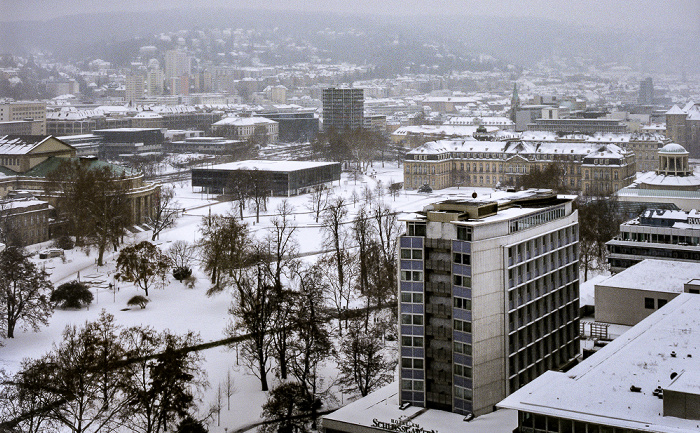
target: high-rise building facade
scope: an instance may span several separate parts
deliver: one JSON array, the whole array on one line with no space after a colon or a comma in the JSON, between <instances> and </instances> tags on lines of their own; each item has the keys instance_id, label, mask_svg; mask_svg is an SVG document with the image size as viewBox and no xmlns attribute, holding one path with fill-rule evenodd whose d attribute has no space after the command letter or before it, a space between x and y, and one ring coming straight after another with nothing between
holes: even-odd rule
<instances>
[{"instance_id":1,"label":"high-rise building facade","mask_svg":"<svg viewBox=\"0 0 700 433\"><path fill-rule=\"evenodd\" d=\"M323 127L325 131L331 128L342 131L347 128L352 129L357 129L363 127L364 119L364 96L363 89L357 88L327 88L323 90L322 100L323 104Z\"/></svg>"},{"instance_id":2,"label":"high-rise building facade","mask_svg":"<svg viewBox=\"0 0 700 433\"><path fill-rule=\"evenodd\" d=\"M400 237L399 267L400 331L400 399L402 403L478 416L492 411L497 402L549 369L556 369L571 362L579 353L578 218L571 196L557 196L549 192L529 191L505 195L499 200L470 199L445 201L433 204L406 220L406 233Z\"/></svg>"},{"instance_id":3,"label":"high-rise building facade","mask_svg":"<svg viewBox=\"0 0 700 433\"><path fill-rule=\"evenodd\" d=\"M169 80L174 77L179 77L190 74L190 59L185 51L177 50L170 50L165 53L165 78Z\"/></svg>"},{"instance_id":4,"label":"high-rise building facade","mask_svg":"<svg viewBox=\"0 0 700 433\"><path fill-rule=\"evenodd\" d=\"M647 77L646 79L641 81L640 84L638 99L638 105L653 105L654 101L654 88L653 81L651 77Z\"/></svg>"},{"instance_id":5,"label":"high-rise building facade","mask_svg":"<svg viewBox=\"0 0 700 433\"><path fill-rule=\"evenodd\" d=\"M134 74L126 76L125 81L125 102L134 104L138 100L143 99L144 95L144 77L140 74Z\"/></svg>"},{"instance_id":6,"label":"high-rise building facade","mask_svg":"<svg viewBox=\"0 0 700 433\"><path fill-rule=\"evenodd\" d=\"M146 76L146 91L148 96L158 96L163 94L163 85L165 77L163 71L157 68L155 69L149 69Z\"/></svg>"}]
</instances>

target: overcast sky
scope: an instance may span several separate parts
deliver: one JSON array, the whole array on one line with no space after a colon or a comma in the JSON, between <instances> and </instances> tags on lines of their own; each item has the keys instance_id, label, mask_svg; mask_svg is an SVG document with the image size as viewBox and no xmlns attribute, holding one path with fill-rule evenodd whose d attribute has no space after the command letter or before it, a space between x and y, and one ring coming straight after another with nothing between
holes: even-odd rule
<instances>
[{"instance_id":1,"label":"overcast sky","mask_svg":"<svg viewBox=\"0 0 700 433\"><path fill-rule=\"evenodd\" d=\"M135 11L216 6L278 10L331 11L346 13L366 13L396 16L407 14L443 13L449 15L504 16L513 17L541 17L572 24L577 23L596 27L635 28L648 28L652 27L697 33L700 37L700 0L478 0L313 0L203 0L197 1L181 0L0 0L0 20L6 21L39 19L45 20L59 16L91 12L118 11Z\"/></svg>"}]
</instances>

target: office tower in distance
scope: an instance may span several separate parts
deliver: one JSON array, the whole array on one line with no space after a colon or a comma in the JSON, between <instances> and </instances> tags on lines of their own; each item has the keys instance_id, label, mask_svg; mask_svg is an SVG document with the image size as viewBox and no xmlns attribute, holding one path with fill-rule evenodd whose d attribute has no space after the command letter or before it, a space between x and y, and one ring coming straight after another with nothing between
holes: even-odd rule
<instances>
[{"instance_id":1,"label":"office tower in distance","mask_svg":"<svg viewBox=\"0 0 700 433\"><path fill-rule=\"evenodd\" d=\"M432 204L406 220L406 233L400 237L400 402L419 406L478 416L492 411L496 403L549 369L558 369L573 361L579 352L578 215L571 196L557 196L547 191L528 191L503 195L500 199L479 199L449 200Z\"/></svg>"},{"instance_id":2,"label":"office tower in distance","mask_svg":"<svg viewBox=\"0 0 700 433\"><path fill-rule=\"evenodd\" d=\"M144 95L144 77L140 74L134 74L132 75L127 75L125 81L125 101L128 103L135 104L137 100L143 99Z\"/></svg>"},{"instance_id":3,"label":"office tower in distance","mask_svg":"<svg viewBox=\"0 0 700 433\"><path fill-rule=\"evenodd\" d=\"M165 53L165 78L169 80L174 77L179 77L190 74L190 59L186 52L178 50L170 50Z\"/></svg>"},{"instance_id":4,"label":"office tower in distance","mask_svg":"<svg viewBox=\"0 0 700 433\"><path fill-rule=\"evenodd\" d=\"M638 105L652 105L654 102L654 87L653 82L651 77L648 77L640 82L640 86L638 98Z\"/></svg>"},{"instance_id":5,"label":"office tower in distance","mask_svg":"<svg viewBox=\"0 0 700 433\"><path fill-rule=\"evenodd\" d=\"M345 129L357 129L363 127L364 105L364 96L363 89L357 88L327 88L323 90L322 98L323 106L323 127L325 131L331 128L341 131Z\"/></svg>"}]
</instances>

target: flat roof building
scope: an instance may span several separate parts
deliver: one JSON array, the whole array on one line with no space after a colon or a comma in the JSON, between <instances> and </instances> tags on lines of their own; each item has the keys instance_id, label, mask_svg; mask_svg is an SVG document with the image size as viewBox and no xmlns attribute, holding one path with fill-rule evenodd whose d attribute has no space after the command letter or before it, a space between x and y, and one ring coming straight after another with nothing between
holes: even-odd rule
<instances>
[{"instance_id":1,"label":"flat roof building","mask_svg":"<svg viewBox=\"0 0 700 433\"><path fill-rule=\"evenodd\" d=\"M549 371L500 402L497 407L518 410L518 432L626 432L690 433L700 431L700 370L698 363L700 340L700 322L697 317L700 310L700 296L692 294L682 294L566 373Z\"/></svg>"},{"instance_id":2,"label":"flat roof building","mask_svg":"<svg viewBox=\"0 0 700 433\"><path fill-rule=\"evenodd\" d=\"M687 212L675 210L647 209L638 217L620 225L620 234L605 244L608 251L608 262L612 272L619 272L647 258L661 258L684 261L700 262L700 213L694 210Z\"/></svg>"},{"instance_id":3,"label":"flat roof building","mask_svg":"<svg viewBox=\"0 0 700 433\"><path fill-rule=\"evenodd\" d=\"M336 181L340 181L341 168L338 162L286 161L253 160L247 160L215 165L209 167L192 169L192 187L200 187L208 193L226 193L229 187L229 183L234 173L247 172L260 172L265 174L272 195L281 196L297 195Z\"/></svg>"},{"instance_id":4,"label":"flat roof building","mask_svg":"<svg viewBox=\"0 0 700 433\"><path fill-rule=\"evenodd\" d=\"M685 291L693 290L687 286L693 279L700 275L700 263L666 260L646 259L595 285L595 321L600 322L633 326L663 306L669 301Z\"/></svg>"}]
</instances>

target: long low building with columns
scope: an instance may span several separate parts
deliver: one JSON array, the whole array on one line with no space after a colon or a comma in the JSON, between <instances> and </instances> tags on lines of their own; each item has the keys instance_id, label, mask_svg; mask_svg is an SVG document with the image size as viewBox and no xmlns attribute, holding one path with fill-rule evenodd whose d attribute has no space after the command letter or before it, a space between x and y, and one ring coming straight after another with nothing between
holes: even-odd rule
<instances>
[{"instance_id":1,"label":"long low building with columns","mask_svg":"<svg viewBox=\"0 0 700 433\"><path fill-rule=\"evenodd\" d=\"M404 184L407 189L417 189L427 184L434 190L458 186L491 187L517 185L518 178L537 169L542 170L552 163L557 164L564 170L564 181L569 189L588 195L600 195L609 194L628 185L634 180L636 165L634 153L614 144L594 143L582 141L571 142L555 141L532 142L520 140L494 141L481 141L474 139L444 140L427 143L407 153L404 166Z\"/></svg>"}]
</instances>

